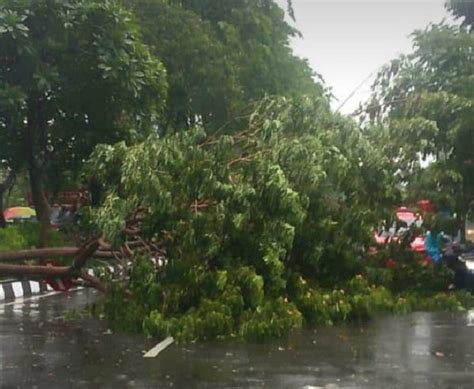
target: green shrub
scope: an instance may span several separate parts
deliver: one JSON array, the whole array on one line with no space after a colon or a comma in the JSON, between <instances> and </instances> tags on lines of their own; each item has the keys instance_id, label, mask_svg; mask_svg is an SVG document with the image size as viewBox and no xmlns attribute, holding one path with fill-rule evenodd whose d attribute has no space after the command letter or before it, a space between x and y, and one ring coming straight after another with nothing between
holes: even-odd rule
<instances>
[{"instance_id":1,"label":"green shrub","mask_svg":"<svg viewBox=\"0 0 474 389\"><path fill-rule=\"evenodd\" d=\"M330 298L329 294L323 294L314 290L308 290L306 294L298 299L296 303L298 308L301 312L307 324L312 325L320 324L325 325L332 325L332 321L328 306Z\"/></svg>"},{"instance_id":2,"label":"green shrub","mask_svg":"<svg viewBox=\"0 0 474 389\"><path fill-rule=\"evenodd\" d=\"M26 240L24 236L21 232L19 228L11 226L0 230L0 251L10 251L24 249L27 245Z\"/></svg>"},{"instance_id":3,"label":"green shrub","mask_svg":"<svg viewBox=\"0 0 474 389\"><path fill-rule=\"evenodd\" d=\"M236 286L229 286L223 293L220 299L223 303L230 308L234 321L238 321L243 311L245 306L244 301L240 287Z\"/></svg>"},{"instance_id":4,"label":"green shrub","mask_svg":"<svg viewBox=\"0 0 474 389\"><path fill-rule=\"evenodd\" d=\"M453 284L453 272L443 264L438 264L428 263L421 260L415 260L410 263L402 262L396 265L393 270L393 282L392 290L397 293L408 291L414 291L430 293L440 291L445 291L452 282Z\"/></svg>"},{"instance_id":5,"label":"green shrub","mask_svg":"<svg viewBox=\"0 0 474 389\"><path fill-rule=\"evenodd\" d=\"M105 302L104 307L104 313L111 329L116 330L138 333L143 331L143 320L145 316L145 308L136 300L127 298L125 291L120 286L111 284L108 289L108 297Z\"/></svg>"},{"instance_id":6,"label":"green shrub","mask_svg":"<svg viewBox=\"0 0 474 389\"><path fill-rule=\"evenodd\" d=\"M465 309L473 309L474 307L474 296L472 293L465 290L460 290L454 292L455 295L458 300Z\"/></svg>"},{"instance_id":7,"label":"green shrub","mask_svg":"<svg viewBox=\"0 0 474 389\"><path fill-rule=\"evenodd\" d=\"M169 321L165 320L160 312L154 309L147 317L145 317L142 323L143 329L144 334L149 337L156 338L162 338L169 335L170 331L170 325Z\"/></svg>"},{"instance_id":8,"label":"green shrub","mask_svg":"<svg viewBox=\"0 0 474 389\"><path fill-rule=\"evenodd\" d=\"M239 332L243 339L254 341L263 341L274 338L279 338L285 335L292 329L301 327L303 322L303 318L301 314L294 304L290 303L282 298L267 302L261 307L259 307L254 311L242 323Z\"/></svg>"},{"instance_id":9,"label":"green shrub","mask_svg":"<svg viewBox=\"0 0 474 389\"><path fill-rule=\"evenodd\" d=\"M393 308L393 312L397 314L407 314L413 311L413 303L410 299L403 297L398 297L395 302Z\"/></svg>"},{"instance_id":10,"label":"green shrub","mask_svg":"<svg viewBox=\"0 0 474 389\"><path fill-rule=\"evenodd\" d=\"M196 332L197 338L211 340L220 337L226 337L230 335L233 329L234 325L231 308L223 304L219 301L204 300L200 305L196 313L197 317L201 319L196 327Z\"/></svg>"},{"instance_id":11,"label":"green shrub","mask_svg":"<svg viewBox=\"0 0 474 389\"><path fill-rule=\"evenodd\" d=\"M37 223L17 223L19 224L10 225L3 229L0 229L0 251L10 251L33 248L37 246L39 239L40 225ZM65 244L63 236L60 231L51 228L48 232L48 246L53 247L57 247L64 246Z\"/></svg>"},{"instance_id":12,"label":"green shrub","mask_svg":"<svg viewBox=\"0 0 474 389\"><path fill-rule=\"evenodd\" d=\"M286 281L289 296L276 298L265 295L263 279L252 267L243 266L227 271L218 270L206 272L201 265L182 273L185 280L170 282L162 279L169 265L157 272L152 262L145 258L137 258L131 272L128 288L133 294L132 300L119 285L111 284L103 310L113 329L142 332L151 337L162 338L169 335L182 342L238 337L253 341L262 341L283 336L293 329L301 326L303 322L310 326L326 325L357 320L367 320L381 312L404 314L417 310L458 310L474 305L474 296L467 292L457 292L443 293L426 291L422 294L408 290L398 296L383 286L370 284L368 278L361 275L356 276L332 290L318 288L309 285L299 273L295 272L289 275ZM188 308L183 312L184 302ZM171 264L172 271L178 270ZM183 288L183 281L188 285Z\"/></svg>"},{"instance_id":13,"label":"green shrub","mask_svg":"<svg viewBox=\"0 0 474 389\"><path fill-rule=\"evenodd\" d=\"M366 268L365 273L367 278L367 282L371 285L376 285L383 286L391 290L393 286L393 270L383 267L373 267L371 266Z\"/></svg>"},{"instance_id":14,"label":"green shrub","mask_svg":"<svg viewBox=\"0 0 474 389\"><path fill-rule=\"evenodd\" d=\"M458 298L454 293L445 293L437 293L432 296L423 298L417 299L418 303L416 307L417 310L430 311L460 311L465 310L461 302Z\"/></svg>"},{"instance_id":15,"label":"green shrub","mask_svg":"<svg viewBox=\"0 0 474 389\"><path fill-rule=\"evenodd\" d=\"M264 296L264 282L262 277L256 274L255 270L250 267L240 267L235 273L236 281L240 288L242 293L242 297L246 308L255 308L263 304Z\"/></svg>"}]
</instances>

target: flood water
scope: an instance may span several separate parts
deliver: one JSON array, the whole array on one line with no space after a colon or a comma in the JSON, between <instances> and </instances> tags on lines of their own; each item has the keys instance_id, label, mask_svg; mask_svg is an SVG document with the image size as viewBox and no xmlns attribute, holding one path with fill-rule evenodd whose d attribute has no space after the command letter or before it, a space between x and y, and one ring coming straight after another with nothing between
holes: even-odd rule
<instances>
[{"instance_id":1,"label":"flood water","mask_svg":"<svg viewBox=\"0 0 474 389\"><path fill-rule=\"evenodd\" d=\"M122 334L110 334L104 323L84 318L66 322L60 318L70 307L79 307L96 298L96 293L82 292L0 306L0 388L76 388L158 388L165 387L188 388L380 388L474 388L474 312L446 313L417 313L405 316L380 317L366 324L301 331L291 335L286 339L263 344L248 344L233 342L217 342L171 346L154 359L142 359L143 352L154 346L156 342L139 336Z\"/></svg>"}]
</instances>

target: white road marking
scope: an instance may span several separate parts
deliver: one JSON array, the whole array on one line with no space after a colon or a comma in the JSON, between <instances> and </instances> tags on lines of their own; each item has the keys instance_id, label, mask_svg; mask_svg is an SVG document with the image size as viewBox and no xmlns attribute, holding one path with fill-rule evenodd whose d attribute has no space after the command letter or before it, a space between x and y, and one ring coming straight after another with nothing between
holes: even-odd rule
<instances>
[{"instance_id":1,"label":"white road marking","mask_svg":"<svg viewBox=\"0 0 474 389\"><path fill-rule=\"evenodd\" d=\"M161 342L144 354L143 358L155 358L158 354L164 350L174 342L174 340L171 336L165 339L165 340Z\"/></svg>"}]
</instances>

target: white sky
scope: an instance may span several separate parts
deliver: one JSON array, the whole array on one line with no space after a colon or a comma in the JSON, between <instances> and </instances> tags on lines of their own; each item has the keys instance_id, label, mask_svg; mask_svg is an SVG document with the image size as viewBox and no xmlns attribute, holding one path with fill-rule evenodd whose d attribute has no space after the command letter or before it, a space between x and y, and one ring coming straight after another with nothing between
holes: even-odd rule
<instances>
[{"instance_id":1,"label":"white sky","mask_svg":"<svg viewBox=\"0 0 474 389\"><path fill-rule=\"evenodd\" d=\"M293 0L296 18L296 26L303 35L303 39L295 39L292 43L295 53L300 56L308 59L312 68L323 76L328 86L332 87L333 93L339 101L333 102L334 109L338 107L364 79L381 66L402 53L409 53L411 49L411 41L409 35L416 29L424 29L431 21L436 23L449 16L444 7L445 0ZM371 78L340 111L347 113L353 112L358 106L359 102L368 98L370 93ZM280 5L286 9L286 0L276 0Z\"/></svg>"}]
</instances>

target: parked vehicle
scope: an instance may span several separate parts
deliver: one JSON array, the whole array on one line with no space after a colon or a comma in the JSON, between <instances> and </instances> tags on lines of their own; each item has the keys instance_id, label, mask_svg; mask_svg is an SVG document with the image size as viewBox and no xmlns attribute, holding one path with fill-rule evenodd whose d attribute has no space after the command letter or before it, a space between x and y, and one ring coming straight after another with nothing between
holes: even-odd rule
<instances>
[{"instance_id":1,"label":"parked vehicle","mask_svg":"<svg viewBox=\"0 0 474 389\"><path fill-rule=\"evenodd\" d=\"M400 207L396 212L396 220L389 228L385 227L380 228L375 232L374 237L377 244L383 245L404 240L411 241L410 246L413 251L425 254L426 258L430 257L430 251L426 247L439 241L439 251L435 262L444 262L455 274L455 287L462 289L466 289L474 291L474 222L471 217L467 217L465 228L465 237L466 243L461 244L461 231L459 231L456 237L446 233L438 232L435 236L431 237L432 241L428 244L426 232L422 233L423 219L421 213L433 215L435 211L434 207L426 201L418 203L419 214L416 210L411 210L406 207ZM445 221L455 220L449 212L440 213L441 219Z\"/></svg>"},{"instance_id":2,"label":"parked vehicle","mask_svg":"<svg viewBox=\"0 0 474 389\"><path fill-rule=\"evenodd\" d=\"M384 245L393 242L397 242L403 240L408 233L412 233L413 230L421 227L423 223L423 220L421 215L415 211L411 210L406 207L400 207L395 212L396 219L389 228L386 227L382 227L375 231L374 236L376 243L380 245ZM412 239L410 245L412 250L418 252L425 252L425 239L423 235L419 234Z\"/></svg>"},{"instance_id":3,"label":"parked vehicle","mask_svg":"<svg viewBox=\"0 0 474 389\"><path fill-rule=\"evenodd\" d=\"M463 270L461 280L463 284L462 286L471 291L474 291L474 220L471 219L473 215L469 215L466 217L465 234L465 239L466 241L458 259L461 264L463 265L459 267Z\"/></svg>"}]
</instances>

